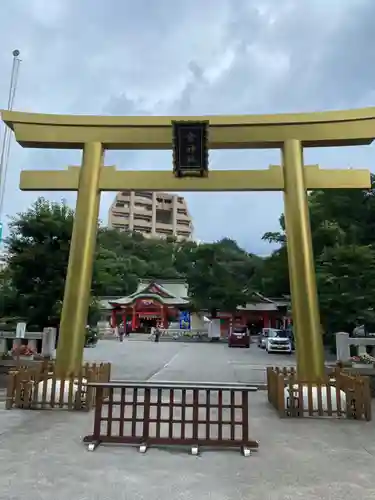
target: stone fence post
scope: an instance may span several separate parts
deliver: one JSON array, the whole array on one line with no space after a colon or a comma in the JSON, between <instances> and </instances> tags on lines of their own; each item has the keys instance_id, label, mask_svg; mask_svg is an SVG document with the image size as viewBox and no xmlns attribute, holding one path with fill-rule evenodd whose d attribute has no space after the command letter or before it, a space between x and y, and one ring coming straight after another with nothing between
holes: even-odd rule
<instances>
[{"instance_id":1,"label":"stone fence post","mask_svg":"<svg viewBox=\"0 0 375 500\"><path fill-rule=\"evenodd\" d=\"M57 332L56 328L51 327L47 327L43 329L42 346L42 351L41 353L43 357L52 357L53 352L55 348L56 338L56 332Z\"/></svg>"},{"instance_id":2,"label":"stone fence post","mask_svg":"<svg viewBox=\"0 0 375 500\"><path fill-rule=\"evenodd\" d=\"M349 333L345 332L337 332L336 335L336 351L337 361L346 362L350 360L350 352L349 337Z\"/></svg>"}]
</instances>

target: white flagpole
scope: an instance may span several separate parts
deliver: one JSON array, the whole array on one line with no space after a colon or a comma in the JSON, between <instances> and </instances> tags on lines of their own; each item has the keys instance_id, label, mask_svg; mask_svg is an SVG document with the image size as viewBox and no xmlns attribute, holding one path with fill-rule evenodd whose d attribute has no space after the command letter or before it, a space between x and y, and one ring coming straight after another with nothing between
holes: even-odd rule
<instances>
[{"instance_id":1,"label":"white flagpole","mask_svg":"<svg viewBox=\"0 0 375 500\"><path fill-rule=\"evenodd\" d=\"M5 190L7 173L10 155L12 135L10 129L4 124L3 138L2 142L0 160L0 243L1 245L2 237L3 224L2 220ZM21 60L19 57L20 53L19 50L14 50L12 54L13 55L13 59L10 83L8 98L7 110L11 111L13 108L17 88L19 71Z\"/></svg>"}]
</instances>

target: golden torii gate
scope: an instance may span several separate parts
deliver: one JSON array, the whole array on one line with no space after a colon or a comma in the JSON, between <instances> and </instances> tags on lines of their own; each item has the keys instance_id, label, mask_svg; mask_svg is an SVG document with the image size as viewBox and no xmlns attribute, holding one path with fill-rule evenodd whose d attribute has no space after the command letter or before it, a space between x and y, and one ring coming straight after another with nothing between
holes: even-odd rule
<instances>
[{"instance_id":1,"label":"golden torii gate","mask_svg":"<svg viewBox=\"0 0 375 500\"><path fill-rule=\"evenodd\" d=\"M369 145L375 137L375 107L357 110L301 114L189 117L125 117L49 115L2 111L2 119L14 131L16 139L23 148L83 149L82 166L59 171L22 171L20 186L22 190L62 190L78 191L76 209L62 311L56 363L59 371L76 370L81 366L84 341L83 331L87 320L101 191L140 190L167 191L254 191L259 190L284 191L284 197L289 269L292 297L292 306L297 348L297 369L302 379L319 380L324 375L324 360L307 197L307 190L337 188L370 188L370 173L366 170L321 170L316 166L303 167L303 147ZM120 150L172 150L172 120L209 120L209 149L242 149L275 148L282 150L282 166L272 166L267 170L235 171L212 171L207 178L175 178L172 171L118 171L113 167L104 167L104 153L105 149Z\"/></svg>"}]
</instances>

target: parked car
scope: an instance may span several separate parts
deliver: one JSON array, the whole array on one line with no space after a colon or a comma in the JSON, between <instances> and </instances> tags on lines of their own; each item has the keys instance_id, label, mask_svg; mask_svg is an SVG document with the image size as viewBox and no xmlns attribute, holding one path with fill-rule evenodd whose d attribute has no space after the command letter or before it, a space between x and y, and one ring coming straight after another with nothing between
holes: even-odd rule
<instances>
[{"instance_id":1,"label":"parked car","mask_svg":"<svg viewBox=\"0 0 375 500\"><path fill-rule=\"evenodd\" d=\"M228 336L228 347L232 347L236 346L250 348L250 334L247 326L241 326L235 325L231 327Z\"/></svg>"},{"instance_id":2,"label":"parked car","mask_svg":"<svg viewBox=\"0 0 375 500\"><path fill-rule=\"evenodd\" d=\"M263 328L258 338L258 347L264 349L266 348L266 344L270 328Z\"/></svg>"},{"instance_id":3,"label":"parked car","mask_svg":"<svg viewBox=\"0 0 375 500\"><path fill-rule=\"evenodd\" d=\"M268 337L266 341L266 352L271 353L280 352L290 354L292 353L292 343L287 331L284 330L270 329L268 333Z\"/></svg>"}]
</instances>

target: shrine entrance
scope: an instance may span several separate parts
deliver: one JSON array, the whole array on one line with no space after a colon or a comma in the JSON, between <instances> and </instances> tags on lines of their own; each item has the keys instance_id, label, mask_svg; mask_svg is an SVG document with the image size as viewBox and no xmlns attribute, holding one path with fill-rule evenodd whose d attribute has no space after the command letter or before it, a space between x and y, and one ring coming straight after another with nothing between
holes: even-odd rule
<instances>
[{"instance_id":1,"label":"shrine entrance","mask_svg":"<svg viewBox=\"0 0 375 500\"><path fill-rule=\"evenodd\" d=\"M158 318L154 316L155 317L140 316L139 314L138 319L138 325L135 329L135 332L139 333L143 333L147 334L151 333L151 329L156 327L158 323Z\"/></svg>"},{"instance_id":2,"label":"shrine entrance","mask_svg":"<svg viewBox=\"0 0 375 500\"><path fill-rule=\"evenodd\" d=\"M61 371L77 371L82 365L83 335L88 313L101 191L245 191L284 191L286 229L293 318L297 349L297 369L302 380L321 380L325 375L323 346L320 321L307 197L307 190L337 188L370 188L370 172L366 170L320 170L318 166L304 166L302 149L309 147L355 146L371 144L375 136L375 107L359 110L296 114L192 117L164 117L146 116L130 117L46 115L8 111L1 111L5 123L14 130L16 140L23 147L83 150L82 166L60 171L25 171L21 173L20 189L32 191L78 191L75 217L61 319L56 368ZM281 151L281 165L271 166L265 170L247 170L205 171L203 176L181 177L179 171L117 171L115 167L104 165L104 150L170 150L177 145L182 149L177 156L174 148L174 160L183 161L187 166L194 162L193 153L199 151L207 166L208 149L242 149L273 148ZM187 131L190 124L206 123L206 131L200 143L190 145L192 134L175 137L175 122L185 123Z\"/></svg>"}]
</instances>

